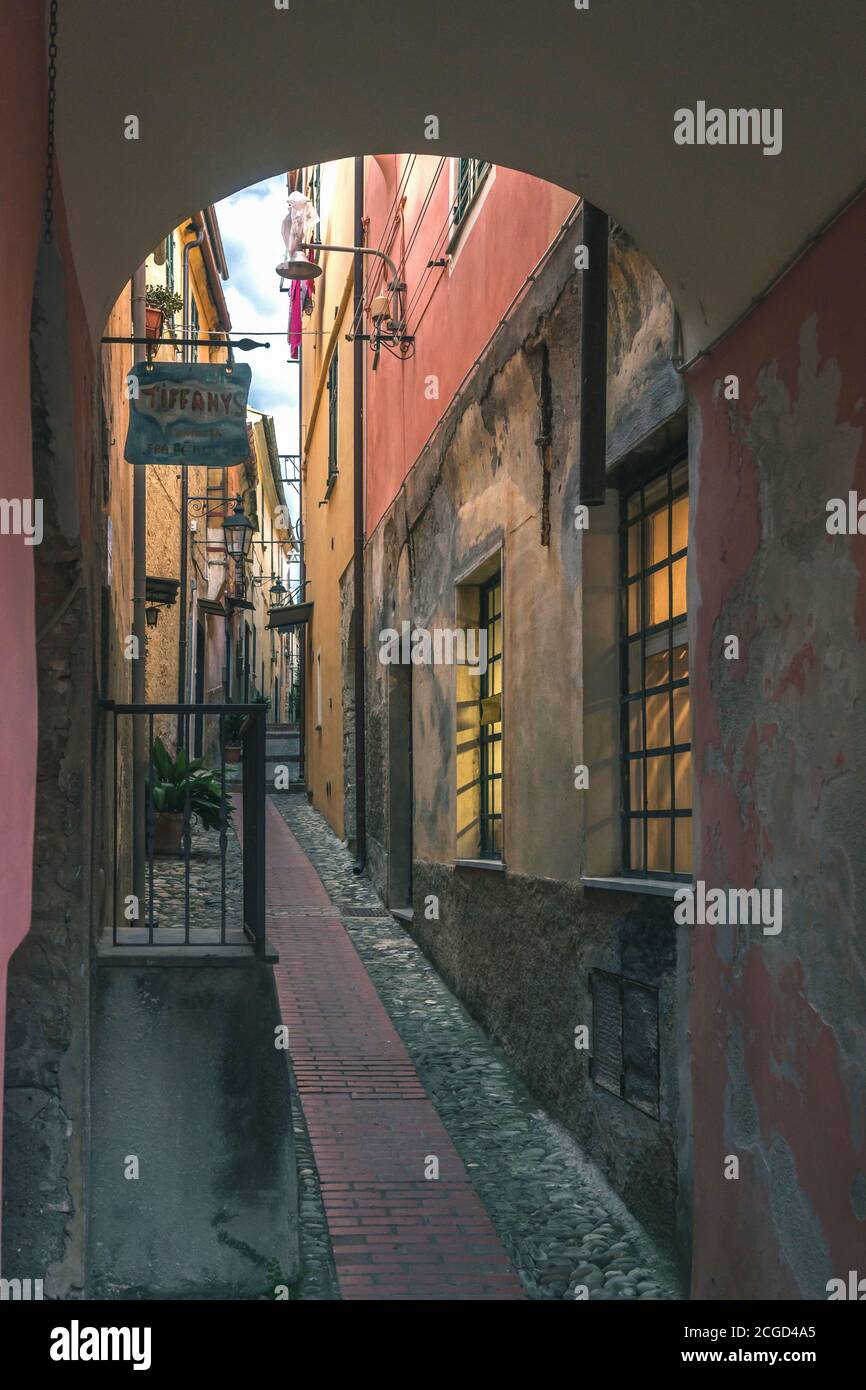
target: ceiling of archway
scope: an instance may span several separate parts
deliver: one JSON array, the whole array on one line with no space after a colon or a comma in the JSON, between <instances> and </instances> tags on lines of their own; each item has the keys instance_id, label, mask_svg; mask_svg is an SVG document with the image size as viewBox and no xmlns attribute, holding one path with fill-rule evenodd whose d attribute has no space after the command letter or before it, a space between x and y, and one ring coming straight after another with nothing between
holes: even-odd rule
<instances>
[{"instance_id":1,"label":"ceiling of archway","mask_svg":"<svg viewBox=\"0 0 866 1390\"><path fill-rule=\"evenodd\" d=\"M477 155L536 174L586 196L622 223L663 275L681 310L687 353L706 345L748 305L792 254L859 185L866 162L863 0L589 0L588 11L563 0L291 0L288 11L262 0L80 0L61 9L58 137L60 166L79 278L94 336L99 334L111 303L136 264L182 215L287 167L352 154L394 150ZM674 111L700 102L719 107L782 109L782 153L767 156L756 146L676 145ZM140 140L124 140L124 116L140 118ZM439 143L425 140L425 117L439 117Z\"/></svg>"}]
</instances>

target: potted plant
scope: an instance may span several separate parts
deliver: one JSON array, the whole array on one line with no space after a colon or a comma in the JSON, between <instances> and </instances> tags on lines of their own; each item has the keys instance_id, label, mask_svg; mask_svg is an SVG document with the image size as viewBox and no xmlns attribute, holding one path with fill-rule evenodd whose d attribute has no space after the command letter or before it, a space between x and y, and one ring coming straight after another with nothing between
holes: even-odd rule
<instances>
[{"instance_id":1,"label":"potted plant","mask_svg":"<svg viewBox=\"0 0 866 1390\"><path fill-rule=\"evenodd\" d=\"M225 741L224 750L226 764L240 764L242 754L241 739L247 725L250 716L243 714L230 714L225 717L224 725Z\"/></svg>"},{"instance_id":2,"label":"potted plant","mask_svg":"<svg viewBox=\"0 0 866 1390\"><path fill-rule=\"evenodd\" d=\"M148 286L146 290L146 337L156 340L161 337L164 320L172 317L183 308L183 298L166 286Z\"/></svg>"},{"instance_id":3,"label":"potted plant","mask_svg":"<svg viewBox=\"0 0 866 1390\"><path fill-rule=\"evenodd\" d=\"M156 822L153 835L153 853L159 855L177 855L181 853L184 814L188 805L190 816L194 815L207 830L221 829L224 810L226 825L231 821L231 809L228 800L224 802L221 785L215 773L204 767L203 759L189 759L184 749L179 749L175 759L171 756L158 736L154 741L150 776L148 780L149 795L156 812Z\"/></svg>"}]
</instances>

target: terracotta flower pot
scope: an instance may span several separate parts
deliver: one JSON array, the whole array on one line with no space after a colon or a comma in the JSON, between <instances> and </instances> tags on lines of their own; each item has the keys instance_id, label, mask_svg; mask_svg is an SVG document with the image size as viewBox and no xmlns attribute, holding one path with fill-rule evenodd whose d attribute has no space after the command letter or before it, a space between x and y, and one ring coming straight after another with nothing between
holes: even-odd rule
<instances>
[{"instance_id":1,"label":"terracotta flower pot","mask_svg":"<svg viewBox=\"0 0 866 1390\"><path fill-rule=\"evenodd\" d=\"M148 306L146 306L146 336L150 339L158 340L161 336L164 319L163 311L159 309Z\"/></svg>"},{"instance_id":2,"label":"terracotta flower pot","mask_svg":"<svg viewBox=\"0 0 866 1390\"><path fill-rule=\"evenodd\" d=\"M241 756L242 750L240 745L225 745L225 760L226 764L239 764L241 760Z\"/></svg>"},{"instance_id":3,"label":"terracotta flower pot","mask_svg":"<svg viewBox=\"0 0 866 1390\"><path fill-rule=\"evenodd\" d=\"M183 813L157 812L154 840L154 854L159 855L180 856L182 848Z\"/></svg>"}]
</instances>

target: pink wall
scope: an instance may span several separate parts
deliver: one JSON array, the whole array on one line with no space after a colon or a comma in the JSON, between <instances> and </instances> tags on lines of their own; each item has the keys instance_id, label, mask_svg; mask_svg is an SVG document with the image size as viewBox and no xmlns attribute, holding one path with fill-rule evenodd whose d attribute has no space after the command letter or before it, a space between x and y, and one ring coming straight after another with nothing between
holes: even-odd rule
<instances>
[{"instance_id":1,"label":"pink wall","mask_svg":"<svg viewBox=\"0 0 866 1390\"><path fill-rule=\"evenodd\" d=\"M690 581L695 624L694 744L701 830L696 877L718 886L781 886L784 924L779 936L694 927L691 1012L694 1143L694 1297L706 1298L826 1297L826 1279L866 1271L866 1104L862 1083L866 1052L863 905L866 888L866 536L828 536L825 503L854 489L865 496L864 406L866 323L862 276L866 199L861 199L709 360L689 374L693 398L693 484L696 494ZM719 400L718 383L733 372L740 380L740 401ZM726 634L740 635L740 660L726 662L719 650ZM740 1157L740 1180L725 1181L722 1168L727 1153Z\"/></svg>"},{"instance_id":2,"label":"pink wall","mask_svg":"<svg viewBox=\"0 0 866 1390\"><path fill-rule=\"evenodd\" d=\"M401 363L383 352L377 372L372 372L367 354L367 468L366 531L372 534L426 441L514 295L550 243L576 201L576 196L538 179L498 166L489 187L478 196L485 201L475 224L465 230L455 250L451 268L426 270L429 258L444 256L447 242L440 239L452 198L451 161L446 160L402 273L407 284L406 303L410 304L425 276L427 280L408 316L408 331L417 335L415 358ZM366 160L365 215L370 219L366 245L383 248L400 265L438 166L438 157L418 157L404 191L405 206L387 221L405 164L406 156L380 156ZM428 399L427 377L438 376L438 399Z\"/></svg>"},{"instance_id":3,"label":"pink wall","mask_svg":"<svg viewBox=\"0 0 866 1390\"><path fill-rule=\"evenodd\" d=\"M16 0L0 0L0 185L5 191L0 210L0 288L5 339L0 388L0 496L7 499L33 497L30 358L31 307L43 222L46 121L45 41L42 5L21 6ZM37 748L37 684L35 634L35 547L25 545L23 536L0 536L0 619L2 736L0 740L0 784L9 792L0 799L0 842L3 848L3 892L0 901L0 1072L3 1076L8 961L30 928ZM92 395L95 366L72 260L59 175L54 171L54 237L65 267L65 300L62 310L68 328L69 366L74 395L74 438L82 545L85 553L91 536L90 506L93 453Z\"/></svg>"},{"instance_id":4,"label":"pink wall","mask_svg":"<svg viewBox=\"0 0 866 1390\"><path fill-rule=\"evenodd\" d=\"M42 5L21 6L16 0L0 0L0 186L5 190L0 207L0 283L4 338L3 369L0 373L0 496L6 499L33 497L32 472L29 353L31 303L42 211L45 127L43 26ZM0 802L0 841L3 858L3 892L0 898L0 1077L4 1058L7 966L12 953L29 929L35 792L37 701L34 635L34 552L20 536L0 536L0 651L0 702L3 733L0 742L0 784L5 790Z\"/></svg>"}]
</instances>

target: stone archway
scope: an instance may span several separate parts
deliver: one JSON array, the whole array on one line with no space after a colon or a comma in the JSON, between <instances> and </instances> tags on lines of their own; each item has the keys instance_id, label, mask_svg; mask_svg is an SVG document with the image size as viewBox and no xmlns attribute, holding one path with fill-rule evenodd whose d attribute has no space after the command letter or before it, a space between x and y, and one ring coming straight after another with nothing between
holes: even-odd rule
<instances>
[{"instance_id":1,"label":"stone archway","mask_svg":"<svg viewBox=\"0 0 866 1390\"><path fill-rule=\"evenodd\" d=\"M785 0L733 0L723 8L626 2L577 8L560 0L540 0L530 8L487 0L447 0L435 13L394 0L380 0L374 11L346 0L323 6L301 1L279 11L270 1L191 0L180 16L174 0L150 0L146 32L133 0L91 0L87 25L66 18L61 37L58 144L76 266L94 339L129 271L185 213L288 167L376 150L472 153L582 193L623 225L669 285L681 316L687 356L710 342L762 291L788 257L852 191L862 177L864 120L856 3L809 8L807 37ZM674 144L675 110L698 100L784 111L783 153L765 158L760 148L718 149ZM803 43L814 65L807 85L802 82ZM158 70L151 61L151 35L161 35ZM136 117L136 139L127 139L129 115ZM434 115L438 140L429 140Z\"/></svg>"}]
</instances>

